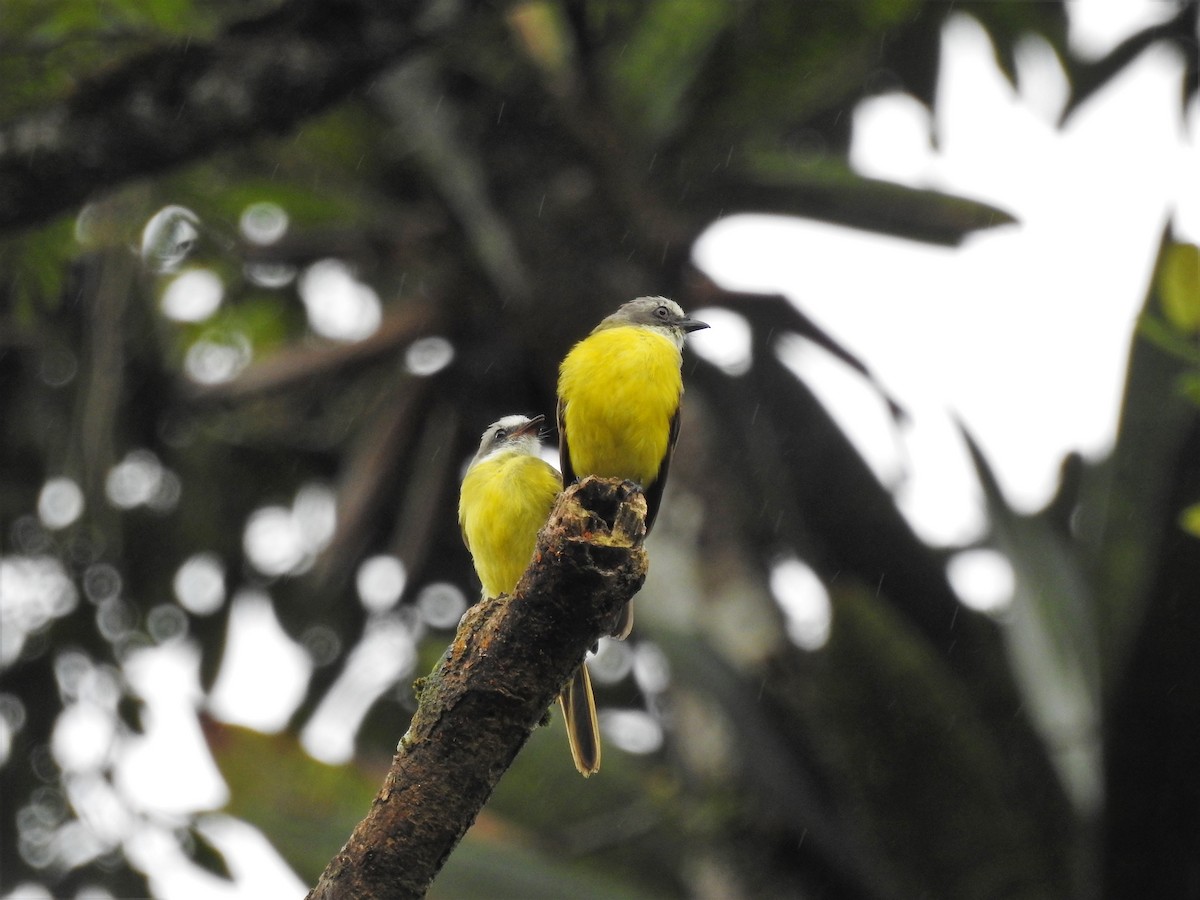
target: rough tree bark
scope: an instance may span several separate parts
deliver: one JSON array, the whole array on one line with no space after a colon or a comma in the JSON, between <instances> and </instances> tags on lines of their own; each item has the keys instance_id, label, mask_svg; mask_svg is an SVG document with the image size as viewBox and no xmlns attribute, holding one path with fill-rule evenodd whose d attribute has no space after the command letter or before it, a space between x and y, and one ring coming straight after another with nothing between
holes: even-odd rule
<instances>
[{"instance_id":1,"label":"rough tree bark","mask_svg":"<svg viewBox=\"0 0 1200 900\"><path fill-rule=\"evenodd\" d=\"M370 809L308 895L309 900L340 898L420 898L436 875L575 668L600 635L609 632L620 609L641 588L648 565L644 549L646 502L632 483L589 477L564 491L540 536L533 562L512 595L478 603L464 617L440 664L418 687L419 707L398 747L389 772Z\"/></svg>"}]
</instances>

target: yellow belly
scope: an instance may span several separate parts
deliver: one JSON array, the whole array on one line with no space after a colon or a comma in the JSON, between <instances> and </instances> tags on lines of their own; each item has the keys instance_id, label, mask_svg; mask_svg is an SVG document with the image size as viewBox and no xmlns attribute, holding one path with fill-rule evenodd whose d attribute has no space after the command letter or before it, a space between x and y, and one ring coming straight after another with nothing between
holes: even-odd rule
<instances>
[{"instance_id":1,"label":"yellow belly","mask_svg":"<svg viewBox=\"0 0 1200 900\"><path fill-rule=\"evenodd\" d=\"M512 592L530 562L535 549L537 534L545 523L562 486L558 472L541 458L522 453L510 453L484 460L471 468L464 479L460 496L459 521L486 596L493 597Z\"/></svg>"},{"instance_id":2,"label":"yellow belly","mask_svg":"<svg viewBox=\"0 0 1200 900\"><path fill-rule=\"evenodd\" d=\"M558 389L572 466L577 477L590 474L631 479L646 488L654 481L668 449L671 419L678 410L683 389L680 351L670 339L646 328L624 326L597 331L573 347L561 365Z\"/></svg>"}]
</instances>

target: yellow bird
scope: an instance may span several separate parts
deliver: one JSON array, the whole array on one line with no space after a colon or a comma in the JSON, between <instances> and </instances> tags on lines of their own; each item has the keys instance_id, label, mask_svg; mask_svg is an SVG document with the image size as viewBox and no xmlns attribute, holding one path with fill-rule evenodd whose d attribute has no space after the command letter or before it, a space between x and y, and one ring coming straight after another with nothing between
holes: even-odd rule
<instances>
[{"instance_id":1,"label":"yellow bird","mask_svg":"<svg viewBox=\"0 0 1200 900\"><path fill-rule=\"evenodd\" d=\"M646 523L648 532L656 518L679 429L679 413L683 390L681 371L683 346L686 334L709 327L707 323L688 317L677 303L662 297L640 297L623 305L570 350L560 366L557 413L561 466L566 484L587 475L627 479L638 483L645 493L648 510ZM632 610L628 605L613 634L626 638L632 625Z\"/></svg>"},{"instance_id":2,"label":"yellow bird","mask_svg":"<svg viewBox=\"0 0 1200 900\"><path fill-rule=\"evenodd\" d=\"M563 484L559 473L539 456L540 442L537 432L545 417L529 418L515 414L501 419L488 427L462 481L459 506L459 524L482 586L484 599L511 593L532 560L539 532L547 520ZM599 770L601 751L595 703L587 665L583 662L559 697L575 767L586 777Z\"/></svg>"}]
</instances>

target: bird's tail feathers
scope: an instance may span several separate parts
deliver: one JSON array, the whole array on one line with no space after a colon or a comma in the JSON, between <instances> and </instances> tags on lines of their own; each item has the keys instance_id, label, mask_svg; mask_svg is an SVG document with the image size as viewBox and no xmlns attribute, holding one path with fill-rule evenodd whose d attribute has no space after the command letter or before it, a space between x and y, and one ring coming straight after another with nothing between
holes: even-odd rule
<instances>
[{"instance_id":1,"label":"bird's tail feathers","mask_svg":"<svg viewBox=\"0 0 1200 900\"><path fill-rule=\"evenodd\" d=\"M582 663L558 698L564 716L571 753L576 768L585 778L599 771L601 759L601 747L596 707L589 674L586 663Z\"/></svg>"}]
</instances>

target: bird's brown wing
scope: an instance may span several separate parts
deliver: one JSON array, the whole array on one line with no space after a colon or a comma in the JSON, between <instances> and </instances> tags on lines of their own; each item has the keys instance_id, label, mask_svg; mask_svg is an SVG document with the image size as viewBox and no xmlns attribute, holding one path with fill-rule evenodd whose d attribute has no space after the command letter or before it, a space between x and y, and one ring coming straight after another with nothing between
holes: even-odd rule
<instances>
[{"instance_id":1,"label":"bird's brown wing","mask_svg":"<svg viewBox=\"0 0 1200 900\"><path fill-rule=\"evenodd\" d=\"M670 465L680 429L680 412L678 407L670 422L669 438L667 448L654 481L644 491L647 506L646 529L648 535L658 514ZM623 606L610 635L619 640L625 640L632 631L634 618L633 600Z\"/></svg>"},{"instance_id":2,"label":"bird's brown wing","mask_svg":"<svg viewBox=\"0 0 1200 900\"><path fill-rule=\"evenodd\" d=\"M680 409L677 408L670 422L669 438L667 448L654 481L645 491L647 506L646 526L647 534L651 531L659 510L664 489L674 451L677 443L680 427Z\"/></svg>"},{"instance_id":3,"label":"bird's brown wing","mask_svg":"<svg viewBox=\"0 0 1200 900\"><path fill-rule=\"evenodd\" d=\"M560 398L557 404L556 417L559 439L560 466L564 488L569 486L575 482L577 477L572 466L565 422L565 402Z\"/></svg>"}]
</instances>

